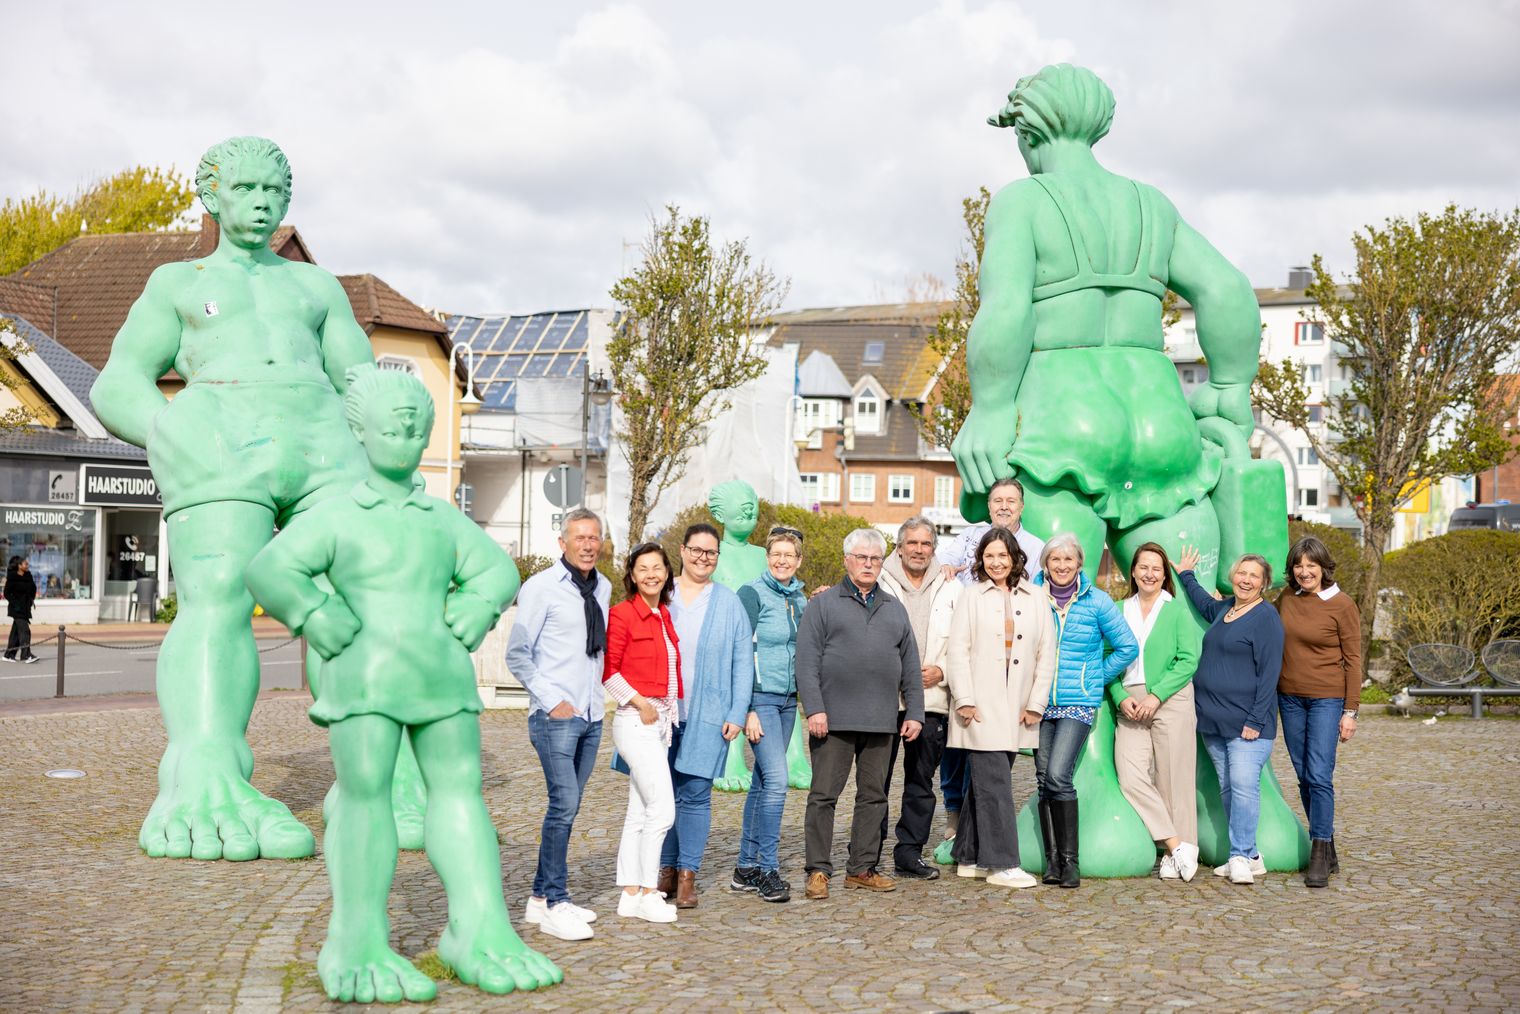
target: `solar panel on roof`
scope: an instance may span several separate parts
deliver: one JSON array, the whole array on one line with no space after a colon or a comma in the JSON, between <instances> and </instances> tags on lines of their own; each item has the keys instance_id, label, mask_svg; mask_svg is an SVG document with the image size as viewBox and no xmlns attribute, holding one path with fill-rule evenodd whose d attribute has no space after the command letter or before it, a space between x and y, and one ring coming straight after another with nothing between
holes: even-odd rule
<instances>
[{"instance_id":1,"label":"solar panel on roof","mask_svg":"<svg viewBox=\"0 0 1520 1014\"><path fill-rule=\"evenodd\" d=\"M589 330L583 313L575 326L567 336L562 346L562 350L585 350Z\"/></svg>"},{"instance_id":2,"label":"solar panel on roof","mask_svg":"<svg viewBox=\"0 0 1520 1014\"><path fill-rule=\"evenodd\" d=\"M478 344L482 351L500 351L505 349L516 327L516 323L512 317L504 317L486 321L481 328Z\"/></svg>"},{"instance_id":3,"label":"solar panel on roof","mask_svg":"<svg viewBox=\"0 0 1520 1014\"><path fill-rule=\"evenodd\" d=\"M549 317L542 315L527 318L524 327L513 342L512 351L531 351L536 347L549 322Z\"/></svg>"},{"instance_id":4,"label":"solar panel on roof","mask_svg":"<svg viewBox=\"0 0 1520 1014\"><path fill-rule=\"evenodd\" d=\"M547 373L548 377L561 378L568 377L571 373L572 368L580 357L577 353L569 352L563 352L556 356Z\"/></svg>"},{"instance_id":5,"label":"solar panel on roof","mask_svg":"<svg viewBox=\"0 0 1520 1014\"><path fill-rule=\"evenodd\" d=\"M478 318L456 318L456 322L450 325L451 337L455 343L471 344L472 340L482 321Z\"/></svg>"}]
</instances>

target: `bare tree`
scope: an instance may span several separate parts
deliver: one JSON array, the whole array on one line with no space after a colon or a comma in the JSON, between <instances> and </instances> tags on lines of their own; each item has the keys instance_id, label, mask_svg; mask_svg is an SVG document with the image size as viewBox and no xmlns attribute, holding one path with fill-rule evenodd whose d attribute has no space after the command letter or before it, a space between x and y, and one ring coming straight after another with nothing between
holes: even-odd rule
<instances>
[{"instance_id":1,"label":"bare tree","mask_svg":"<svg viewBox=\"0 0 1520 1014\"><path fill-rule=\"evenodd\" d=\"M624 420L618 439L630 469L629 546L641 542L649 514L664 489L682 477L692 448L702 439L706 425L732 405L725 393L765 373L760 333L784 298L789 284L750 254L744 240L713 246L707 217L686 217L672 204L663 218L652 218L650 233L641 246L642 264L612 287L611 297L622 311L608 348L614 387Z\"/></svg>"},{"instance_id":2,"label":"bare tree","mask_svg":"<svg viewBox=\"0 0 1520 1014\"><path fill-rule=\"evenodd\" d=\"M966 337L980 304L978 288L980 263L984 248L984 222L991 195L986 187L981 187L976 195L962 199L962 213L967 237L955 264L956 283L950 304L939 316L934 332L927 338L927 345L940 361L929 399L923 405L909 405L926 442L936 447L949 448L971 408L971 392L966 360Z\"/></svg>"},{"instance_id":3,"label":"bare tree","mask_svg":"<svg viewBox=\"0 0 1520 1014\"><path fill-rule=\"evenodd\" d=\"M1333 279L1318 255L1313 260L1314 281L1306 292L1318 305L1308 316L1323 326L1351 374L1347 393L1328 397L1325 430L1311 425L1308 395L1300 363L1262 364L1252 396L1257 407L1304 433L1314 450L1348 496L1364 528L1362 553L1366 576L1359 602L1365 635L1369 635L1376 606L1382 558L1397 507L1425 483L1490 468L1514 454L1501 423L1514 412L1514 395L1496 381L1496 371L1520 343L1520 211L1504 215L1451 207L1436 215L1421 213L1412 221L1397 217L1353 236L1357 270L1343 286Z\"/></svg>"}]
</instances>

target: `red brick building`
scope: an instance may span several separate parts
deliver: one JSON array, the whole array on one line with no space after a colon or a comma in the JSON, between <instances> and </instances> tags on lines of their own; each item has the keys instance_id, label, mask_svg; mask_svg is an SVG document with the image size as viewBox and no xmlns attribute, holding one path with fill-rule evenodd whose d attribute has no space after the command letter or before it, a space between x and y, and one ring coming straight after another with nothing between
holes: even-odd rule
<instances>
[{"instance_id":1,"label":"red brick building","mask_svg":"<svg viewBox=\"0 0 1520 1014\"><path fill-rule=\"evenodd\" d=\"M1474 476L1474 499L1481 503L1493 503L1503 499L1520 503L1520 453L1507 462L1495 468L1490 468ZM1520 374L1510 374L1499 378L1499 385L1511 400L1520 397ZM1520 413L1507 420L1511 443L1520 451Z\"/></svg>"}]
</instances>

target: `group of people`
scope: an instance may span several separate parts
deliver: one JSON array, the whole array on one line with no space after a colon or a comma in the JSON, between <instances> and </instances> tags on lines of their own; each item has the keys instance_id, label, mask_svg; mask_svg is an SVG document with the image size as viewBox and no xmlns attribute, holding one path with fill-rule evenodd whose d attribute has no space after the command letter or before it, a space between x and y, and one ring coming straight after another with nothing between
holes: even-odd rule
<instances>
[{"instance_id":1,"label":"group of people","mask_svg":"<svg viewBox=\"0 0 1520 1014\"><path fill-rule=\"evenodd\" d=\"M1039 882L1021 867L1011 770L1018 753L1033 751L1045 884L1080 885L1076 768L1101 707L1116 708L1115 761L1120 788L1158 845L1160 879L1192 881L1199 863L1194 764L1199 737L1213 763L1229 828L1229 860L1214 872L1245 885L1266 872L1255 842L1261 772L1280 727L1297 775L1313 843L1305 883L1324 887L1335 868L1333 774L1337 744L1354 735L1361 674L1360 623L1354 603L1333 584L1334 563L1319 539L1302 538L1289 553L1287 584L1275 607L1263 607L1273 568L1262 556L1246 555L1230 571L1234 594L1219 600L1195 580L1196 550L1185 547L1175 567L1162 545L1146 542L1131 554L1128 595L1119 605L1085 576L1083 545L1069 532L1042 541L1021 527L1023 489L1005 478L989 493L990 520L941 545L933 523L918 516L903 523L892 554L876 529L853 530L843 541L843 580L809 594L798 577L804 534L778 526L765 539L766 572L736 592L712 580L722 541L714 526L696 523L683 533L679 572L661 545L648 541L630 550L622 579L627 597L610 610L611 584L596 568L604 531L594 512L570 511L562 525L563 559L523 583L507 652L508 665L530 694L529 732L545 772L549 801L526 921L560 940L589 939L597 914L571 900L566 859L570 835L600 744L605 698L615 699L613 767L629 775L629 799L617 859L618 915L666 924L699 903L697 884L711 823L711 794L733 739L745 736L756 758L730 888L775 903L792 897L779 857L789 744L800 709L814 772L805 817L805 898L826 899L835 873L832 851L836 804L853 770L856 790L843 884L846 889L894 891L898 878L936 880L939 866L926 860L939 792L946 810L946 850L958 874L1001 888L1029 888ZM901 752L903 780L890 877L883 866L891 782Z\"/></svg>"}]
</instances>

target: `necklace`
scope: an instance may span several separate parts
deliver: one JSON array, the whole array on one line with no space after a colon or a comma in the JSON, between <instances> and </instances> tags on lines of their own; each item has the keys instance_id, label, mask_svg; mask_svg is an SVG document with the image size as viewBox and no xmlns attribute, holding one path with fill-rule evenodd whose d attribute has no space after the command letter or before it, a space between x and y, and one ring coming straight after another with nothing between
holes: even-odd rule
<instances>
[{"instance_id":1,"label":"necklace","mask_svg":"<svg viewBox=\"0 0 1520 1014\"><path fill-rule=\"evenodd\" d=\"M1225 617L1226 621L1230 621L1239 616L1261 602L1262 598L1257 598L1248 603L1243 606L1237 603L1228 610Z\"/></svg>"}]
</instances>

